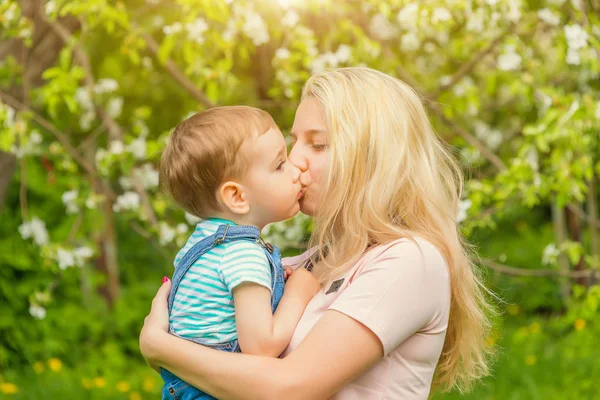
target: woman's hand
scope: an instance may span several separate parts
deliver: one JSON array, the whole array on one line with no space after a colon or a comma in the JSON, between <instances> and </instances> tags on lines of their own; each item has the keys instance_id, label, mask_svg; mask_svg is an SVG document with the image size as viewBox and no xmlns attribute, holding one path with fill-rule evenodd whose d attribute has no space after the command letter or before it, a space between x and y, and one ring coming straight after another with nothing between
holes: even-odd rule
<instances>
[{"instance_id":1,"label":"woman's hand","mask_svg":"<svg viewBox=\"0 0 600 400\"><path fill-rule=\"evenodd\" d=\"M157 358L160 348L161 338L168 334L169 323L168 306L168 298L171 287L171 281L165 277L162 284L152 302L150 313L146 317L141 331L139 340L141 353L149 365L158 372L160 367L157 363Z\"/></svg>"}]
</instances>

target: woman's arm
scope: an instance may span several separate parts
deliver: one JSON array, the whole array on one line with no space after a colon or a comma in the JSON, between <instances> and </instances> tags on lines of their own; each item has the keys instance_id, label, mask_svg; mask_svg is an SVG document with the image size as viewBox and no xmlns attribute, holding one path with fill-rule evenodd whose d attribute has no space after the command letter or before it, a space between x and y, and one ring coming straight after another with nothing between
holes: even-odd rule
<instances>
[{"instance_id":1,"label":"woman's arm","mask_svg":"<svg viewBox=\"0 0 600 400\"><path fill-rule=\"evenodd\" d=\"M279 359L217 351L167 334L168 320L166 301L170 287L168 283L163 285L153 301L151 313L146 319L140 338L140 347L144 356L150 363L167 369L189 383L221 399L326 399L338 391L346 384L366 371L383 356L383 347L378 338L364 325L337 311L327 311L310 332L300 346L285 359Z\"/></svg>"},{"instance_id":2,"label":"woman's arm","mask_svg":"<svg viewBox=\"0 0 600 400\"><path fill-rule=\"evenodd\" d=\"M236 330L240 347L244 353L248 354L277 357L283 352L290 341L295 328L307 305L320 288L318 281L307 270L300 270L292 275L285 286L285 292L274 315L271 308L271 294L267 288L252 282L244 283L236 287L233 291L235 311Z\"/></svg>"}]
</instances>

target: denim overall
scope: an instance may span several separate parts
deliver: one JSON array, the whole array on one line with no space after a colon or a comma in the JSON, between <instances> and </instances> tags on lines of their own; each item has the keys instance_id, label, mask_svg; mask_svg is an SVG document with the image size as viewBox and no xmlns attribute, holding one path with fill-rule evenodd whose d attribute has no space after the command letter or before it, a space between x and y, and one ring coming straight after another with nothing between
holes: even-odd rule
<instances>
[{"instance_id":1,"label":"denim overall","mask_svg":"<svg viewBox=\"0 0 600 400\"><path fill-rule=\"evenodd\" d=\"M278 248L263 241L258 228L253 226L240 226L220 225L215 234L201 240L190 248L176 267L168 300L169 315L171 313L176 292L183 277L192 265L209 250L221 244L237 240L245 240L261 245L269 262L271 270L271 286L272 292L271 301L272 311L274 312L283 294L284 286L284 274L281 262L281 256ZM165 383L162 392L162 400L215 400L215 398L188 384L170 372L161 368L160 374ZM186 339L218 350L230 352L240 352L240 348L237 340L219 344L206 344L199 340L190 339Z\"/></svg>"}]
</instances>

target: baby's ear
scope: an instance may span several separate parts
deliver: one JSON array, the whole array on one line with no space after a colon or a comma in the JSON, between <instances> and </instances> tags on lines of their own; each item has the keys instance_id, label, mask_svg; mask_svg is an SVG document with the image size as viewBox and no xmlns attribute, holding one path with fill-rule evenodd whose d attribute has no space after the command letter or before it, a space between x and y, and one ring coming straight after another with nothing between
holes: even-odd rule
<instances>
[{"instance_id":1,"label":"baby's ear","mask_svg":"<svg viewBox=\"0 0 600 400\"><path fill-rule=\"evenodd\" d=\"M248 214L250 207L247 194L246 194L242 185L236 182L228 181L221 185L218 191L218 198L225 208L236 214Z\"/></svg>"}]
</instances>

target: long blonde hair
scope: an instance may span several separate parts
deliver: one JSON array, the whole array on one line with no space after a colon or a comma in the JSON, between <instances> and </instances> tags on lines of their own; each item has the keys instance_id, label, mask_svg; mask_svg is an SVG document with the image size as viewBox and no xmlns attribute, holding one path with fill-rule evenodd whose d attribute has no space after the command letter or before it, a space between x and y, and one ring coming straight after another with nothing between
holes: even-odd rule
<instances>
[{"instance_id":1,"label":"long blonde hair","mask_svg":"<svg viewBox=\"0 0 600 400\"><path fill-rule=\"evenodd\" d=\"M326 282L348 270L369 245L385 243L401 238L423 237L437 247L448 263L451 286L450 316L444 345L433 383L433 388L468 390L473 381L489 373L488 356L493 350L485 343L491 328L490 317L494 309L485 297L487 293L474 265L470 260L469 249L460 232L455 219L463 185L462 169L450 151L435 133L417 93L405 83L381 72L366 68L342 68L313 75L304 86L302 98L315 98L322 106L327 123L330 158L327 180L323 196L327 201L321 202L316 213L311 245L318 247L324 260L316 272L322 282Z\"/></svg>"}]
</instances>

